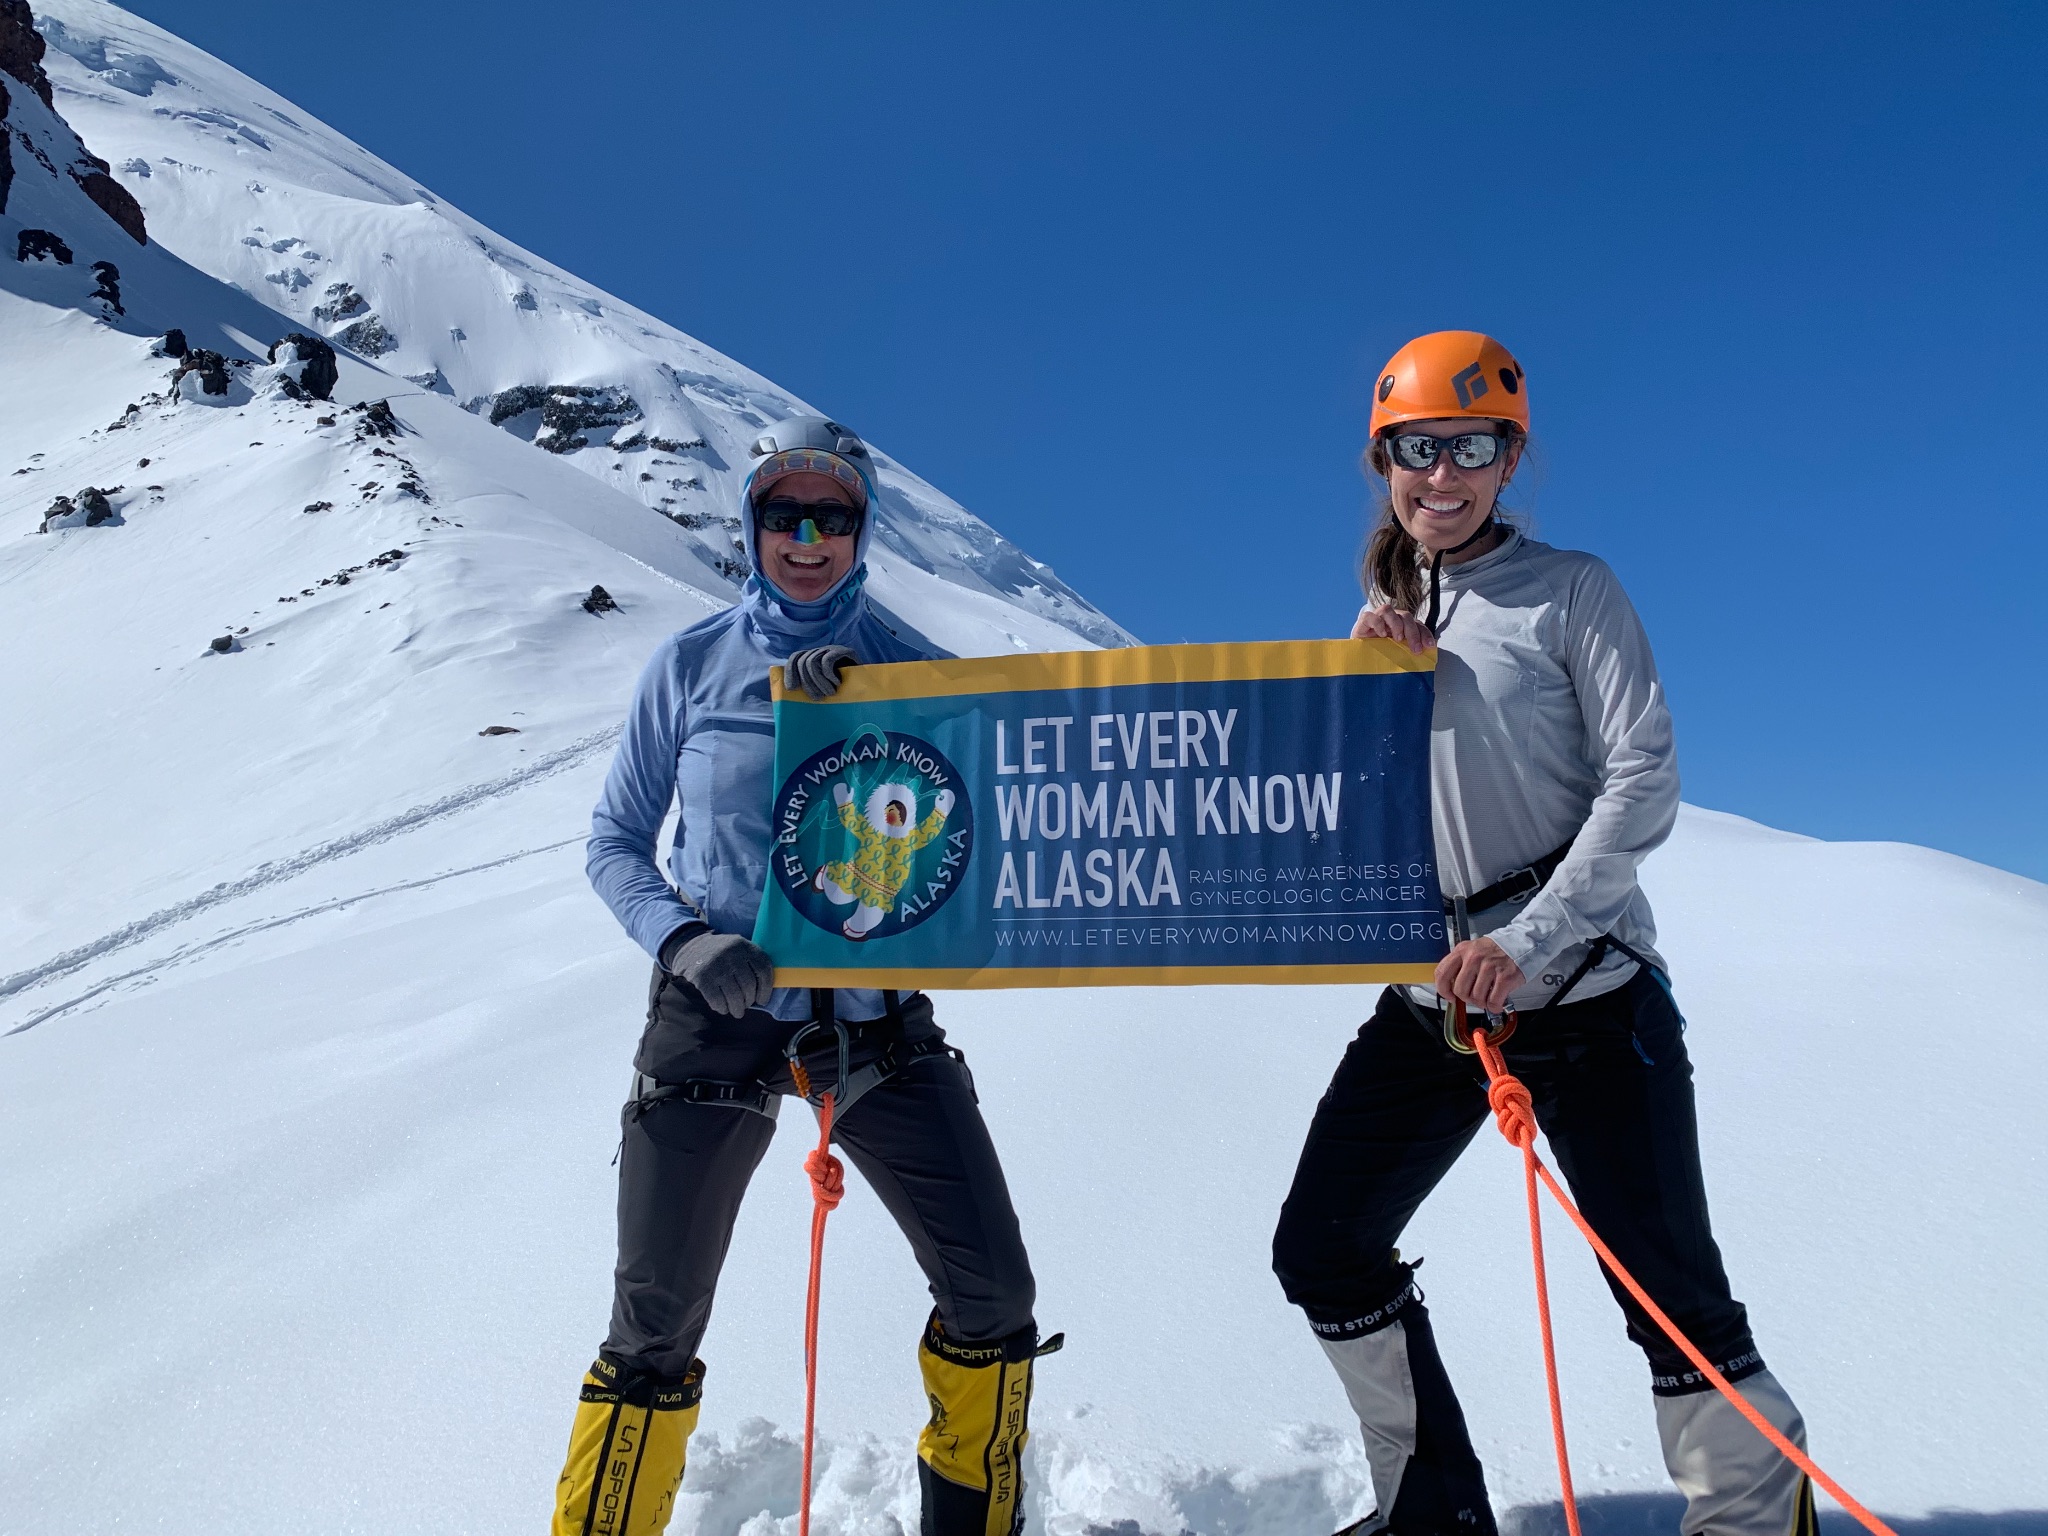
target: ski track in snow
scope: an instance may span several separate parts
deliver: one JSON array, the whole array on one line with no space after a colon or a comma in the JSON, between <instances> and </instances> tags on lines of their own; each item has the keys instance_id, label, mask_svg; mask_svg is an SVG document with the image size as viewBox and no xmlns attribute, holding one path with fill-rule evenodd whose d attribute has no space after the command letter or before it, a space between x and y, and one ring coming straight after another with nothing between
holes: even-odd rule
<instances>
[{"instance_id":1,"label":"ski track in snow","mask_svg":"<svg viewBox=\"0 0 2048 1536\"><path fill-rule=\"evenodd\" d=\"M481 873L585 841L579 835L458 869L340 897L228 930L210 939L187 944L158 959L107 978L66 1001L47 1006L0 1034L0 1038L20 1034L42 1023L65 1014L124 983L139 980L257 934L288 926L303 920L346 909L372 899L427 888L470 875Z\"/></svg>"},{"instance_id":2,"label":"ski track in snow","mask_svg":"<svg viewBox=\"0 0 2048 1536\"><path fill-rule=\"evenodd\" d=\"M321 866L414 831L463 811L495 800L580 765L613 746L623 727L611 726L584 737L512 773L458 790L287 858L268 862L236 880L223 882L198 895L130 923L98 939L0 980L0 1001L58 979L226 903L298 877ZM51 1015L45 1012L6 1032L11 1036ZM59 1005L58 1013L75 1004Z\"/></svg>"}]
</instances>

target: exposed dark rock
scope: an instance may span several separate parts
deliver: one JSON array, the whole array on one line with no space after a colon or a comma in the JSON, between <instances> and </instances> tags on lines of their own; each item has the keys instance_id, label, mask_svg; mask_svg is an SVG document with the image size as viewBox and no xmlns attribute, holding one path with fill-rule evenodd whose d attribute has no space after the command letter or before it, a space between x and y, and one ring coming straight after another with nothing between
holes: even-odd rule
<instances>
[{"instance_id":1,"label":"exposed dark rock","mask_svg":"<svg viewBox=\"0 0 2048 1536\"><path fill-rule=\"evenodd\" d=\"M106 303L114 314L124 314L119 287L120 273L115 265L106 261L96 261L91 266L96 278L96 286L91 296Z\"/></svg>"},{"instance_id":2,"label":"exposed dark rock","mask_svg":"<svg viewBox=\"0 0 2048 1536\"><path fill-rule=\"evenodd\" d=\"M389 439L397 438L403 429L385 399L372 402L364 402L349 408L349 412L362 414L363 420L356 425L355 434L358 440L374 437Z\"/></svg>"},{"instance_id":3,"label":"exposed dark rock","mask_svg":"<svg viewBox=\"0 0 2048 1536\"><path fill-rule=\"evenodd\" d=\"M308 504L302 511L308 515L333 510L333 502L323 500Z\"/></svg>"},{"instance_id":4,"label":"exposed dark rock","mask_svg":"<svg viewBox=\"0 0 2048 1536\"><path fill-rule=\"evenodd\" d=\"M0 213L5 213L14 173L11 149L12 135L3 127L11 109L11 102L4 85L0 85Z\"/></svg>"},{"instance_id":5,"label":"exposed dark rock","mask_svg":"<svg viewBox=\"0 0 2048 1536\"><path fill-rule=\"evenodd\" d=\"M531 312L537 311L538 307L537 297L530 287L522 287L513 297L512 301L515 307L521 310Z\"/></svg>"},{"instance_id":6,"label":"exposed dark rock","mask_svg":"<svg viewBox=\"0 0 2048 1536\"><path fill-rule=\"evenodd\" d=\"M230 384L226 360L220 353L207 349L189 349L184 355L173 373L171 382L174 392L188 373L198 373L203 394L224 396L229 393Z\"/></svg>"},{"instance_id":7,"label":"exposed dark rock","mask_svg":"<svg viewBox=\"0 0 2048 1536\"><path fill-rule=\"evenodd\" d=\"M312 318L316 323L330 324L366 313L371 306L348 282L336 282L326 289L326 301L313 309Z\"/></svg>"},{"instance_id":8,"label":"exposed dark rock","mask_svg":"<svg viewBox=\"0 0 2048 1536\"><path fill-rule=\"evenodd\" d=\"M300 365L295 373L288 376L314 399L330 400L338 380L338 368L333 348L323 339L293 331L269 347L268 358L273 363L296 363Z\"/></svg>"},{"instance_id":9,"label":"exposed dark rock","mask_svg":"<svg viewBox=\"0 0 2048 1536\"><path fill-rule=\"evenodd\" d=\"M54 108L52 88L41 63L46 51L45 39L35 30L33 14L26 0L0 0L0 71L30 87L46 107Z\"/></svg>"},{"instance_id":10,"label":"exposed dark rock","mask_svg":"<svg viewBox=\"0 0 2048 1536\"><path fill-rule=\"evenodd\" d=\"M95 161L95 168L82 173L74 168L71 175L87 196L92 201L139 244L147 244L146 222L141 206L130 192L112 177L103 161Z\"/></svg>"},{"instance_id":11,"label":"exposed dark rock","mask_svg":"<svg viewBox=\"0 0 2048 1536\"><path fill-rule=\"evenodd\" d=\"M116 514L109 499L109 492L95 487L86 487L73 495L56 497L45 513L38 531L46 534L60 527L95 527L113 520Z\"/></svg>"},{"instance_id":12,"label":"exposed dark rock","mask_svg":"<svg viewBox=\"0 0 2048 1536\"><path fill-rule=\"evenodd\" d=\"M630 394L621 388L571 385L534 385L513 387L493 397L490 419L494 425L503 425L538 408L541 422L532 440L546 450L560 455L591 445L584 432L623 425L641 419L644 413Z\"/></svg>"},{"instance_id":13,"label":"exposed dark rock","mask_svg":"<svg viewBox=\"0 0 2048 1536\"><path fill-rule=\"evenodd\" d=\"M544 406L549 396L548 386L515 386L491 397L490 422L497 427L514 417Z\"/></svg>"},{"instance_id":14,"label":"exposed dark rock","mask_svg":"<svg viewBox=\"0 0 2048 1536\"><path fill-rule=\"evenodd\" d=\"M372 315L351 324L339 333L335 339L363 357L379 357L397 349L399 342L378 317Z\"/></svg>"},{"instance_id":15,"label":"exposed dark rock","mask_svg":"<svg viewBox=\"0 0 2048 1536\"><path fill-rule=\"evenodd\" d=\"M581 603L582 610L595 615L619 610L620 605L616 602L602 585L594 585L589 594Z\"/></svg>"},{"instance_id":16,"label":"exposed dark rock","mask_svg":"<svg viewBox=\"0 0 2048 1536\"><path fill-rule=\"evenodd\" d=\"M228 634L216 638L210 642L210 648L214 653L227 654L236 649L236 637L232 634Z\"/></svg>"},{"instance_id":17,"label":"exposed dark rock","mask_svg":"<svg viewBox=\"0 0 2048 1536\"><path fill-rule=\"evenodd\" d=\"M172 358L181 358L187 355L190 349L183 329L173 328L166 332L154 350L156 356Z\"/></svg>"},{"instance_id":18,"label":"exposed dark rock","mask_svg":"<svg viewBox=\"0 0 2048 1536\"><path fill-rule=\"evenodd\" d=\"M53 259L60 265L71 265L74 259L72 250L62 238L50 231L24 228L19 233L17 243L17 260L22 261Z\"/></svg>"},{"instance_id":19,"label":"exposed dark rock","mask_svg":"<svg viewBox=\"0 0 2048 1536\"><path fill-rule=\"evenodd\" d=\"M520 733L520 729L503 725L491 725L479 731L477 735L485 737L500 736Z\"/></svg>"}]
</instances>

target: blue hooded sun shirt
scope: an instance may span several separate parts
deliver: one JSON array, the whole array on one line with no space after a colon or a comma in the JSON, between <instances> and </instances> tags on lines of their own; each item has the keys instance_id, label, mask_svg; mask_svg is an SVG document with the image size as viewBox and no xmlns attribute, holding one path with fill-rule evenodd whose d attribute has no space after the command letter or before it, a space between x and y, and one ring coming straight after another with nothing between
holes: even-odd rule
<instances>
[{"instance_id":1,"label":"blue hooded sun shirt","mask_svg":"<svg viewBox=\"0 0 2048 1536\"><path fill-rule=\"evenodd\" d=\"M817 602L799 603L784 595L764 574L758 545L751 473L739 492L749 575L737 604L672 636L659 647L641 674L600 801L594 809L586 865L591 884L632 938L659 962L662 948L681 929L701 922L717 932L751 936L769 873L775 737L768 670L799 650L834 644L848 646L862 664L936 659L945 653L918 647L886 626L865 600L866 560L879 508L879 490L864 468L855 465L869 491L852 568L833 590ZM879 990L842 988L834 995L837 1016L849 1020L880 1017L886 1010ZM778 1020L803 1021L813 1014L809 989L777 988L766 1007ZM680 802L680 815L664 874L657 860L659 834L672 803Z\"/></svg>"}]
</instances>

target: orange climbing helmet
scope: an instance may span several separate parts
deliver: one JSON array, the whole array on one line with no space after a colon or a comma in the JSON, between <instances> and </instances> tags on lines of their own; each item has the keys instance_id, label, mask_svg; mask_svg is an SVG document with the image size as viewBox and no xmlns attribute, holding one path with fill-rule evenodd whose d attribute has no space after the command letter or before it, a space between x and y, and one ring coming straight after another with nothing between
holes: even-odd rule
<instances>
[{"instance_id":1,"label":"orange climbing helmet","mask_svg":"<svg viewBox=\"0 0 2048 1536\"><path fill-rule=\"evenodd\" d=\"M1524 374L1520 364L1498 340L1473 331L1440 331L1412 339L1390 358L1376 384L1370 423L1371 436L1402 422L1447 418L1505 420L1526 435L1530 426Z\"/></svg>"}]
</instances>

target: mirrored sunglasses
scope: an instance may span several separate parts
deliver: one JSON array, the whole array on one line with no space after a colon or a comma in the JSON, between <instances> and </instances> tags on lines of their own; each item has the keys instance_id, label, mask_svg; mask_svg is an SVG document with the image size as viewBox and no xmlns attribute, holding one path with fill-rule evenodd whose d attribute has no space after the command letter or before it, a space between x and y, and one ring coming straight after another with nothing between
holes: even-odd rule
<instances>
[{"instance_id":1,"label":"mirrored sunglasses","mask_svg":"<svg viewBox=\"0 0 2048 1536\"><path fill-rule=\"evenodd\" d=\"M1393 463L1413 471L1425 471L1434 467L1444 452L1448 451L1454 464L1461 469L1478 469L1493 464L1508 443L1505 434L1485 432L1464 433L1446 437L1414 432L1395 432L1387 435L1386 440Z\"/></svg>"}]
</instances>

